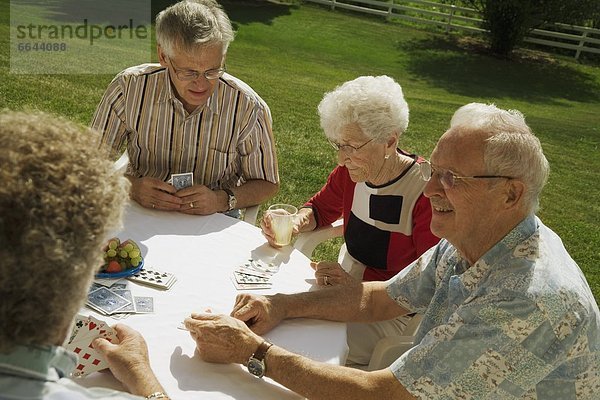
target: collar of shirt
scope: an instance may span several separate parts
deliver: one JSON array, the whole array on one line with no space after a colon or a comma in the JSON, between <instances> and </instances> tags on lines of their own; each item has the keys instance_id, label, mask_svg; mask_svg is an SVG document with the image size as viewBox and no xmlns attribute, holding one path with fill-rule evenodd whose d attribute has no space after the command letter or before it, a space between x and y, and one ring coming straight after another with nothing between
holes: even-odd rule
<instances>
[{"instance_id":1,"label":"collar of shirt","mask_svg":"<svg viewBox=\"0 0 600 400\"><path fill-rule=\"evenodd\" d=\"M181 104L183 110L183 105L180 100L176 95L173 89L173 85L171 83L170 75L167 68L165 68L160 72L163 76L163 79L159 80L160 87L159 89L158 102L165 102L172 101ZM191 114L198 114L206 108L214 114L219 114L218 103L219 105L219 96L221 81L222 78L219 78L213 93L205 105L199 107Z\"/></svg>"},{"instance_id":2,"label":"collar of shirt","mask_svg":"<svg viewBox=\"0 0 600 400\"><path fill-rule=\"evenodd\" d=\"M58 381L60 378L68 376L70 372L74 369L77 363L77 356L71 352L62 347L54 346L35 346L17 346L10 352L6 354L0 353L0 374L5 375L9 375L20 376L32 379L50 381Z\"/></svg>"},{"instance_id":3,"label":"collar of shirt","mask_svg":"<svg viewBox=\"0 0 600 400\"><path fill-rule=\"evenodd\" d=\"M476 290L479 285L489 274L492 269L498 268L503 264L498 262L508 257L515 258L528 258L533 255L535 258L537 246L528 239L534 239L538 236L534 236L538 227L537 219L534 215L530 215L522 221L498 243L489 250L473 265L469 268L467 262L456 252L455 256L458 257L454 269L454 275L455 284L462 286L461 291L466 295L471 293ZM527 249L524 252L521 248Z\"/></svg>"}]
</instances>

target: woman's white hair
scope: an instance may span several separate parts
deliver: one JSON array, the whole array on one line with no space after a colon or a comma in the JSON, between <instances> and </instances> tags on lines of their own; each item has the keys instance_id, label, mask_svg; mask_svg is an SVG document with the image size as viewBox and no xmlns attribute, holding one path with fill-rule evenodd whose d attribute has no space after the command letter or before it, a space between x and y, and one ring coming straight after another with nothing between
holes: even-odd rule
<instances>
[{"instance_id":1,"label":"woman's white hair","mask_svg":"<svg viewBox=\"0 0 600 400\"><path fill-rule=\"evenodd\" d=\"M174 57L176 49L185 53L191 53L199 46L222 45L224 55L230 43L234 38L234 32L229 18L221 6L215 0L185 0L177 3L160 12L157 16L155 26L157 43L169 57Z\"/></svg>"},{"instance_id":2,"label":"woman's white hair","mask_svg":"<svg viewBox=\"0 0 600 400\"><path fill-rule=\"evenodd\" d=\"M458 109L453 116L451 122L451 128L457 128L468 129L488 133L484 150L484 162L487 169L486 173L497 175L511 176L522 180L526 185L525 202L528 206L529 213L535 213L539 207L539 197L549 175L549 164L543 152L540 141L533 133L525 121L523 114L516 110L503 110L492 104L470 103Z\"/></svg>"},{"instance_id":3,"label":"woman's white hair","mask_svg":"<svg viewBox=\"0 0 600 400\"><path fill-rule=\"evenodd\" d=\"M326 93L318 107L322 129L329 139L338 140L340 136L342 128L350 124L357 123L364 134L368 137L382 142L395 133L399 136L407 129L409 118L409 110L408 105L404 98L401 86L388 76L362 76L350 81L346 82L331 92Z\"/></svg>"}]
</instances>

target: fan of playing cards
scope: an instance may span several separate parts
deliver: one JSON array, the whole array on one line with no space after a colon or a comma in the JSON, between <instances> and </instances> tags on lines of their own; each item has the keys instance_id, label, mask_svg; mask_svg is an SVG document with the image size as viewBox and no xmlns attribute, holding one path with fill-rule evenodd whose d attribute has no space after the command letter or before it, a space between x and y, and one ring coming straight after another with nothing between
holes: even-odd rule
<instances>
[{"instance_id":1,"label":"fan of playing cards","mask_svg":"<svg viewBox=\"0 0 600 400\"><path fill-rule=\"evenodd\" d=\"M137 273L143 268L143 260L140 249L136 242L130 239L121 242L120 239L116 237L109 240L103 249L104 264L97 275L100 278L118 278L132 275Z\"/></svg>"},{"instance_id":2,"label":"fan of playing cards","mask_svg":"<svg viewBox=\"0 0 600 400\"><path fill-rule=\"evenodd\" d=\"M120 343L114 330L104 322L89 316L77 315L71 335L67 344L65 347L78 355L78 363L72 375L78 377L84 376L92 372L99 371L103 369L108 368L108 364L101 354L94 350L92 343L94 339L101 337L115 344Z\"/></svg>"}]
</instances>

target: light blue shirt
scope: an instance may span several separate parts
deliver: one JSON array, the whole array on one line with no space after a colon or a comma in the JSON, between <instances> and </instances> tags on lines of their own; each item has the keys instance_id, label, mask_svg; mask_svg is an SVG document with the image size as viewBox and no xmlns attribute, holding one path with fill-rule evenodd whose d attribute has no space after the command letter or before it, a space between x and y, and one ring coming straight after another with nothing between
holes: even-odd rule
<instances>
[{"instance_id":1,"label":"light blue shirt","mask_svg":"<svg viewBox=\"0 0 600 400\"><path fill-rule=\"evenodd\" d=\"M0 353L0 399L20 399L69 400L102 399L121 400L141 399L143 398L126 393L102 388L84 388L67 377L77 364L77 356L61 347L51 346L18 346L10 353L6 354Z\"/></svg>"},{"instance_id":2,"label":"light blue shirt","mask_svg":"<svg viewBox=\"0 0 600 400\"><path fill-rule=\"evenodd\" d=\"M533 215L524 220L471 267L445 239L388 282L388 294L405 308L425 314L415 340L418 344L393 363L390 368L401 384L416 397L422 399L550 399L565 400L598 399L600 391L600 313L592 293L581 271L566 251L559 237Z\"/></svg>"}]
</instances>

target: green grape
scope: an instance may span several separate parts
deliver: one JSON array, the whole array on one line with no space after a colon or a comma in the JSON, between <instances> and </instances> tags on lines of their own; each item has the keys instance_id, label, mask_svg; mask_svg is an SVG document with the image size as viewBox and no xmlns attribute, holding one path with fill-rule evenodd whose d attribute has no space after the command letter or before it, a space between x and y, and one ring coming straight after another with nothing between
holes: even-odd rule
<instances>
[{"instance_id":1,"label":"green grape","mask_svg":"<svg viewBox=\"0 0 600 400\"><path fill-rule=\"evenodd\" d=\"M126 252L130 252L135 249L134 248L134 247L131 243L127 243L123 248L123 250L128 251Z\"/></svg>"},{"instance_id":2,"label":"green grape","mask_svg":"<svg viewBox=\"0 0 600 400\"><path fill-rule=\"evenodd\" d=\"M113 239L109 241L108 246L109 249L113 250L117 248L119 244L117 240Z\"/></svg>"},{"instance_id":3,"label":"green grape","mask_svg":"<svg viewBox=\"0 0 600 400\"><path fill-rule=\"evenodd\" d=\"M140 257L136 257L131 259L131 264L133 267L137 267L140 263L141 262L141 258Z\"/></svg>"},{"instance_id":4,"label":"green grape","mask_svg":"<svg viewBox=\"0 0 600 400\"><path fill-rule=\"evenodd\" d=\"M124 259L128 258L128 252L125 250L120 250L118 254L120 255L118 256Z\"/></svg>"},{"instance_id":5,"label":"green grape","mask_svg":"<svg viewBox=\"0 0 600 400\"><path fill-rule=\"evenodd\" d=\"M111 248L112 249L110 249L106 252L106 256L111 257L116 257L117 253L116 250Z\"/></svg>"},{"instance_id":6,"label":"green grape","mask_svg":"<svg viewBox=\"0 0 600 400\"><path fill-rule=\"evenodd\" d=\"M132 259L136 258L140 256L140 251L136 249L133 249L128 253L130 258Z\"/></svg>"}]
</instances>

